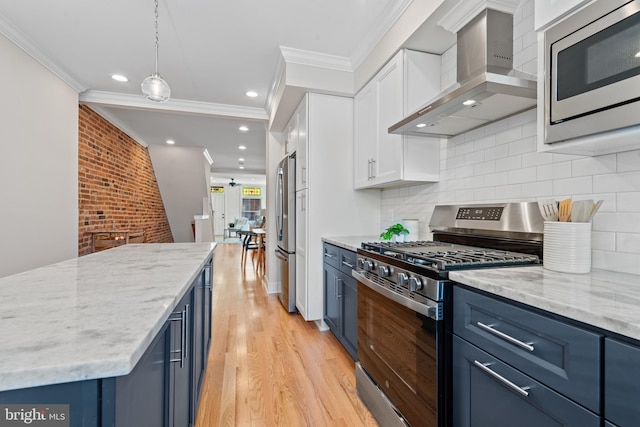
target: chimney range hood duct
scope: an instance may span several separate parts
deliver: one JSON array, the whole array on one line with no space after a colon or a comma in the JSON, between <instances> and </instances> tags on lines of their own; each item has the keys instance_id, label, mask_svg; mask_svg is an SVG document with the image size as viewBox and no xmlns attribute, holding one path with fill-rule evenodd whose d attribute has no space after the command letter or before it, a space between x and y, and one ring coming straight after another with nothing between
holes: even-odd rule
<instances>
[{"instance_id":1,"label":"chimney range hood duct","mask_svg":"<svg viewBox=\"0 0 640 427\"><path fill-rule=\"evenodd\" d=\"M457 33L457 83L409 116L389 128L389 133L419 136L449 138L532 108L536 106L536 82L534 77L513 70L513 15L489 9L485 9Z\"/></svg>"}]
</instances>

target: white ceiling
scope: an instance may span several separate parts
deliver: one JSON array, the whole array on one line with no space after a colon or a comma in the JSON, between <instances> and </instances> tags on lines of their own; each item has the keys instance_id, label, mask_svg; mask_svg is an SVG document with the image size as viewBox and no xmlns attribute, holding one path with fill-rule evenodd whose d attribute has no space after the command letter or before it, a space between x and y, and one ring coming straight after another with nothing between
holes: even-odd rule
<instances>
[{"instance_id":1,"label":"white ceiling","mask_svg":"<svg viewBox=\"0 0 640 427\"><path fill-rule=\"evenodd\" d=\"M79 91L82 99L91 100L92 95L116 100L91 105L143 144L164 144L167 139L174 139L177 145L206 147L214 160L212 171L228 174L238 173L238 158L245 158L245 173L265 174L265 132L267 97L276 77L281 46L353 59L366 52L380 35L379 28L387 28L392 11L407 4L406 0L240 0L222 2L199 0L159 0L159 31L160 39L159 72L171 86L171 100L159 108L172 110L176 102L188 101L189 108L178 111L160 111L140 94L140 82L154 71L154 4L152 0L54 0L0 0L0 32L20 46ZM116 72L129 78L128 83L118 83L109 77ZM258 98L249 98L244 95L249 89L258 92ZM239 125L249 126L249 133L238 132ZM240 144L248 147L244 152L237 150Z\"/></svg>"}]
</instances>

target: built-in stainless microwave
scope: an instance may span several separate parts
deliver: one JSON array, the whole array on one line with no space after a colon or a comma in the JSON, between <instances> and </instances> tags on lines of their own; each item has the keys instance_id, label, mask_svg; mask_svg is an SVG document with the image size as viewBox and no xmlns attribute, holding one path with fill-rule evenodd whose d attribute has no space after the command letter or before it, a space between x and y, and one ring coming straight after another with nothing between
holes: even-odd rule
<instances>
[{"instance_id":1,"label":"built-in stainless microwave","mask_svg":"<svg viewBox=\"0 0 640 427\"><path fill-rule=\"evenodd\" d=\"M598 0L545 31L545 85L545 143L549 144L640 124L640 0Z\"/></svg>"}]
</instances>

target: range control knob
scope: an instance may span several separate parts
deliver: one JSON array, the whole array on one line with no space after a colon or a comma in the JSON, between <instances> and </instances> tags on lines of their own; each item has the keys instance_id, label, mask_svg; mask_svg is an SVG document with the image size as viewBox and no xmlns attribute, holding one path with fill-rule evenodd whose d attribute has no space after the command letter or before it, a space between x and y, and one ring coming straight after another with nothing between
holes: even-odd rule
<instances>
[{"instance_id":1,"label":"range control knob","mask_svg":"<svg viewBox=\"0 0 640 427\"><path fill-rule=\"evenodd\" d=\"M408 277L406 273L405 273L402 272L397 274L397 284L400 286L406 286L408 282Z\"/></svg>"},{"instance_id":2,"label":"range control knob","mask_svg":"<svg viewBox=\"0 0 640 427\"><path fill-rule=\"evenodd\" d=\"M409 280L409 287L410 291L414 291L421 290L423 289L423 285L421 279L417 277L411 277Z\"/></svg>"},{"instance_id":3,"label":"range control knob","mask_svg":"<svg viewBox=\"0 0 640 427\"><path fill-rule=\"evenodd\" d=\"M373 262L368 260L363 260L363 264L364 270L368 272L369 271L373 270L374 266Z\"/></svg>"},{"instance_id":4,"label":"range control knob","mask_svg":"<svg viewBox=\"0 0 640 427\"><path fill-rule=\"evenodd\" d=\"M380 277L385 277L389 276L389 269L387 266L381 265L378 268L378 272Z\"/></svg>"},{"instance_id":5,"label":"range control knob","mask_svg":"<svg viewBox=\"0 0 640 427\"><path fill-rule=\"evenodd\" d=\"M357 265L358 269L363 270L364 268L364 259L362 258L358 258L357 261Z\"/></svg>"}]
</instances>

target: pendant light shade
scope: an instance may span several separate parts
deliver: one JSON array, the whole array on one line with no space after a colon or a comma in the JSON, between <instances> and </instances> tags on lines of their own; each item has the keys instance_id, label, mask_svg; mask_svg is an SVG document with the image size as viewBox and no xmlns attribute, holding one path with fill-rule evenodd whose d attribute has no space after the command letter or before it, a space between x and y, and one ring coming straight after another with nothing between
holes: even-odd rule
<instances>
[{"instance_id":1,"label":"pendant light shade","mask_svg":"<svg viewBox=\"0 0 640 427\"><path fill-rule=\"evenodd\" d=\"M166 81L157 73L153 73L142 81L141 88L142 92L146 97L148 99L155 102L163 102L167 101L170 97L170 88Z\"/></svg>"},{"instance_id":2,"label":"pendant light shade","mask_svg":"<svg viewBox=\"0 0 640 427\"><path fill-rule=\"evenodd\" d=\"M143 80L141 87L142 92L146 97L149 100L156 102L166 102L170 97L170 88L167 82L162 78L158 72L158 59L159 43L158 20L158 0L155 0L155 72Z\"/></svg>"}]
</instances>

